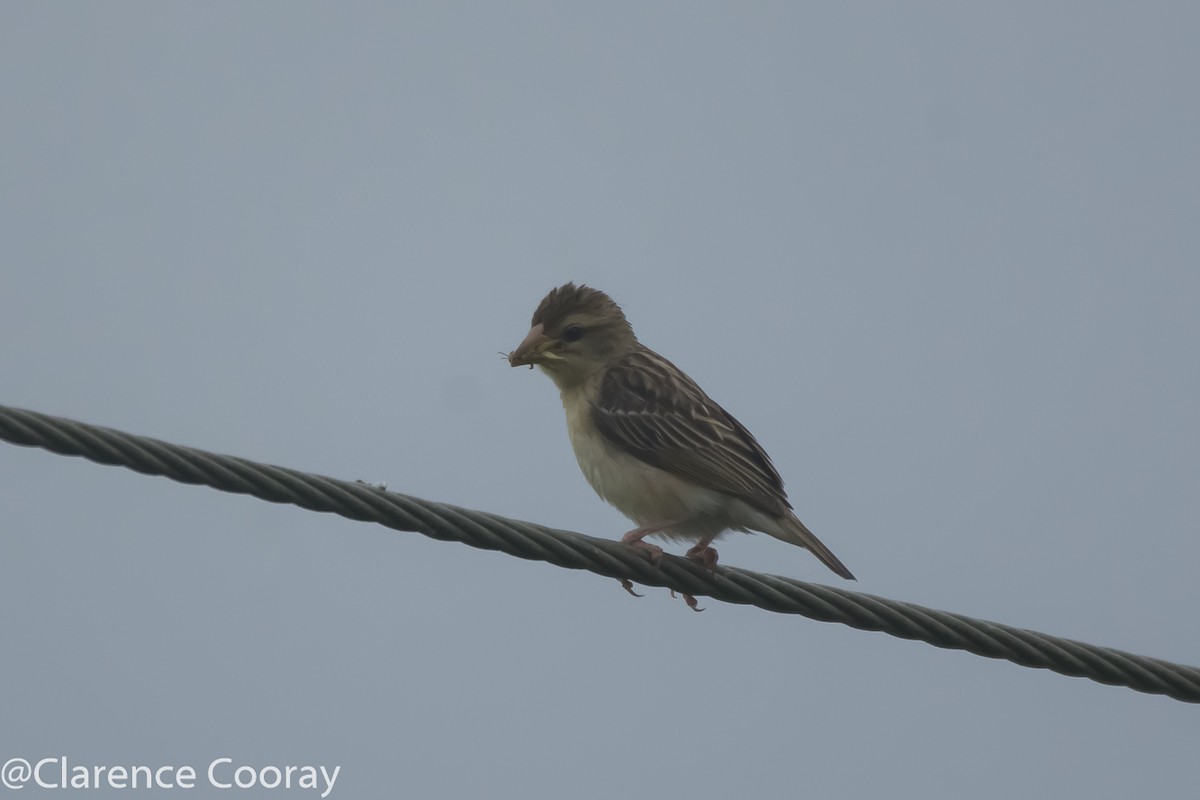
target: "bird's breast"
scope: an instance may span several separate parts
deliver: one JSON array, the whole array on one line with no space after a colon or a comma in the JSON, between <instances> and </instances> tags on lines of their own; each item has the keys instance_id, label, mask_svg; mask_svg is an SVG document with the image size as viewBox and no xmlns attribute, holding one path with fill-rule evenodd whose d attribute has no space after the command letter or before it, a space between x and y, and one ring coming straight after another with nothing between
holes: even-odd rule
<instances>
[{"instance_id":1,"label":"bird's breast","mask_svg":"<svg viewBox=\"0 0 1200 800\"><path fill-rule=\"evenodd\" d=\"M586 479L597 494L639 525L647 525L719 513L722 499L718 494L649 464L616 446L605 437L592 421L590 405L584 397L572 397L564 392L563 400L571 443L578 463Z\"/></svg>"}]
</instances>

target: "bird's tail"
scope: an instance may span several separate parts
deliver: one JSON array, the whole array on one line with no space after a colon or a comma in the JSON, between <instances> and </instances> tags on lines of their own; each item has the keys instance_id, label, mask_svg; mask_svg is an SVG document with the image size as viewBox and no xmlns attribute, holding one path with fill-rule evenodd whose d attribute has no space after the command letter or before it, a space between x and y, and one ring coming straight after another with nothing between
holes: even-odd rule
<instances>
[{"instance_id":1,"label":"bird's tail","mask_svg":"<svg viewBox=\"0 0 1200 800\"><path fill-rule=\"evenodd\" d=\"M840 560L793 514L789 513L786 517L780 519L778 529L770 533L780 539L807 548L826 566L841 577L850 580L857 580L854 576Z\"/></svg>"}]
</instances>

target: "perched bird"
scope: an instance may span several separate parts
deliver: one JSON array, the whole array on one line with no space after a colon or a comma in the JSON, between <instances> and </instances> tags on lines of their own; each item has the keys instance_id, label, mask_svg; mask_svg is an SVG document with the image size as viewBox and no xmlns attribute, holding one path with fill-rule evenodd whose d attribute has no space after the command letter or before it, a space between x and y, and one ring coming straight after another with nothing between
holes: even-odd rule
<instances>
[{"instance_id":1,"label":"perched bird","mask_svg":"<svg viewBox=\"0 0 1200 800\"><path fill-rule=\"evenodd\" d=\"M620 307L605 292L569 282L548 292L533 314L530 332L508 358L511 366L538 365L560 389L571 443L583 474L595 492L638 525L621 539L657 561L663 549L643 541L649 535L694 542L686 557L712 568L718 557L711 543L727 530L760 531L813 552L820 561L839 576L853 580L852 572L793 514L777 470L751 433L674 364L640 343Z\"/></svg>"}]
</instances>

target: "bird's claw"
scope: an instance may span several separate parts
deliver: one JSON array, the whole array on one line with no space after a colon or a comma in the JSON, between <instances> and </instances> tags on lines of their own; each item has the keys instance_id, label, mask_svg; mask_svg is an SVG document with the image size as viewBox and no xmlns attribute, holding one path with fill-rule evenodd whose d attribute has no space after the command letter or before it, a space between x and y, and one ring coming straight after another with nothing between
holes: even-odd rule
<instances>
[{"instance_id":1,"label":"bird's claw","mask_svg":"<svg viewBox=\"0 0 1200 800\"><path fill-rule=\"evenodd\" d=\"M623 589L633 596L639 598L643 597L643 595L639 594L634 591L632 582L627 578L623 578L621 581L621 585Z\"/></svg>"},{"instance_id":2,"label":"bird's claw","mask_svg":"<svg viewBox=\"0 0 1200 800\"><path fill-rule=\"evenodd\" d=\"M693 611L700 612L706 610L698 607L698 602L694 596L685 593L680 596ZM674 590L669 590L672 598L676 597L676 594Z\"/></svg>"}]
</instances>

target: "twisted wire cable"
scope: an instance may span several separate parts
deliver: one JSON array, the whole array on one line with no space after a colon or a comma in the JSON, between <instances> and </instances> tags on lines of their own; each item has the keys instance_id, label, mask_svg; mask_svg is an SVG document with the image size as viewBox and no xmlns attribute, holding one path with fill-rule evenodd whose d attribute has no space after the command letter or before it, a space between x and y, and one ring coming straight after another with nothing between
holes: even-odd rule
<instances>
[{"instance_id":1,"label":"twisted wire cable","mask_svg":"<svg viewBox=\"0 0 1200 800\"><path fill-rule=\"evenodd\" d=\"M1200 703L1200 669L862 593L729 567L710 571L686 559L665 555L656 566L625 544L417 498L369 486L200 450L30 411L0 406L0 439L152 475L328 513L520 557L694 595L851 626L975 654L1194 703Z\"/></svg>"}]
</instances>

